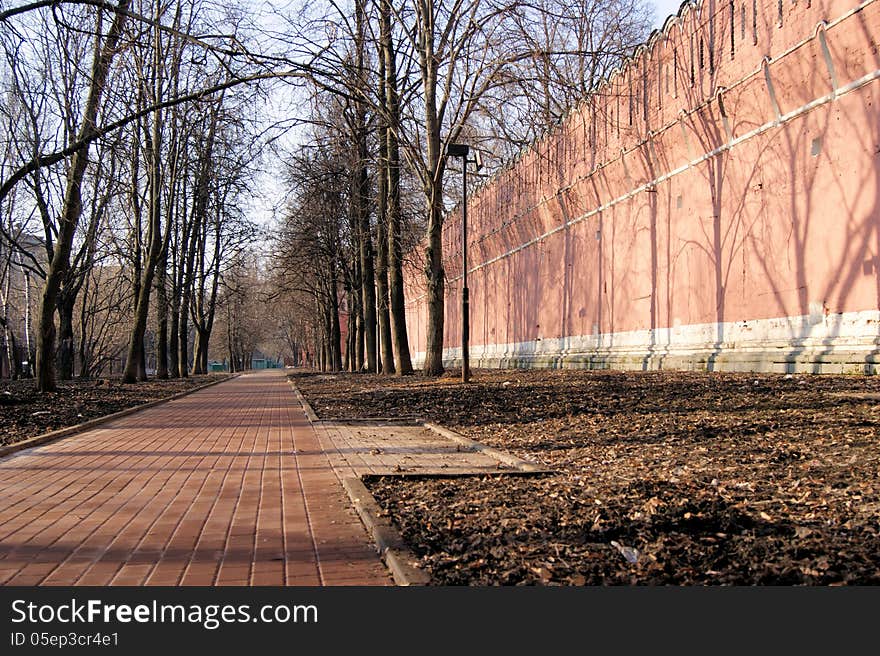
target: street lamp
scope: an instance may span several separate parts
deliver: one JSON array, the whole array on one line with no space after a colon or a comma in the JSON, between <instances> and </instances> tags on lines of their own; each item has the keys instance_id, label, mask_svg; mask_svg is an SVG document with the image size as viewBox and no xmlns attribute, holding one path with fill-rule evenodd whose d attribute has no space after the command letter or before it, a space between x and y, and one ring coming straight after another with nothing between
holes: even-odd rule
<instances>
[{"instance_id":1,"label":"street lamp","mask_svg":"<svg viewBox=\"0 0 880 656\"><path fill-rule=\"evenodd\" d=\"M478 172L482 167L482 159L479 151L475 151L474 159L469 159L470 147L466 144L451 143L447 145L446 156L461 157L462 167L462 290L461 302L462 324L462 383L468 383L470 378L469 359L469 298L468 275L467 246L467 163L474 163Z\"/></svg>"}]
</instances>

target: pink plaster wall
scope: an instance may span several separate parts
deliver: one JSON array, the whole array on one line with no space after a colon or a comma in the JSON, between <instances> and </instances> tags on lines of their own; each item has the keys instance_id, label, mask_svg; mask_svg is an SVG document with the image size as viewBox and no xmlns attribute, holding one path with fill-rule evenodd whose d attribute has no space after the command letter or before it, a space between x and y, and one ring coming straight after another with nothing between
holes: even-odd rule
<instances>
[{"instance_id":1,"label":"pink plaster wall","mask_svg":"<svg viewBox=\"0 0 880 656\"><path fill-rule=\"evenodd\" d=\"M685 8L622 69L548 134L469 199L469 240L472 348L582 335L613 335L629 331L651 331L643 347L650 350L656 329L803 316L820 309L827 316L880 309L880 13L880 1L758 0L727 2L706 0ZM445 220L444 243L447 283L445 346L460 344L460 217L454 212ZM424 352L427 313L422 272L411 268L408 275L408 324L414 352ZM877 342L878 326L865 324L863 343ZM821 38L823 34L836 79L836 95Z\"/></svg>"}]
</instances>

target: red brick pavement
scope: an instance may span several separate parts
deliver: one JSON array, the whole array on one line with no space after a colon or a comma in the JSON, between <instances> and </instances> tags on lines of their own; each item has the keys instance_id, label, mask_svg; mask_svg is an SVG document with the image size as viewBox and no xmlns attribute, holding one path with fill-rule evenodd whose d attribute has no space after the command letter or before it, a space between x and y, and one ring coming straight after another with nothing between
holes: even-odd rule
<instances>
[{"instance_id":1,"label":"red brick pavement","mask_svg":"<svg viewBox=\"0 0 880 656\"><path fill-rule=\"evenodd\" d=\"M73 436L0 459L0 585L357 585L392 583L281 371L246 375Z\"/></svg>"}]
</instances>

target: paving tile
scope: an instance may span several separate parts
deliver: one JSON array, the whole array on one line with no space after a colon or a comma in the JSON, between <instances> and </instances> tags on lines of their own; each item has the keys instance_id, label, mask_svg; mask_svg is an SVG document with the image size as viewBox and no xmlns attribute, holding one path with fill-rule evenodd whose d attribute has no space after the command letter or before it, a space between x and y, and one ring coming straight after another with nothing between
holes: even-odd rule
<instances>
[{"instance_id":1,"label":"paving tile","mask_svg":"<svg viewBox=\"0 0 880 656\"><path fill-rule=\"evenodd\" d=\"M331 462L281 370L249 374L64 439L0 459L0 495L7 501L0 509L0 584L35 585L299 585L338 584L387 585L392 583L361 523L355 518ZM338 569L340 553L352 558L344 573Z\"/></svg>"}]
</instances>

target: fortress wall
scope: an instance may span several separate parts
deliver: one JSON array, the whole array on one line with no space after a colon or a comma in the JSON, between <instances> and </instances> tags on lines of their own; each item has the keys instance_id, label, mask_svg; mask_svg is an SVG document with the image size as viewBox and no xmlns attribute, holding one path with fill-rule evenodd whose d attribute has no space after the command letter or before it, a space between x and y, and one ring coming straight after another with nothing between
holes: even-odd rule
<instances>
[{"instance_id":1,"label":"fortress wall","mask_svg":"<svg viewBox=\"0 0 880 656\"><path fill-rule=\"evenodd\" d=\"M474 366L548 366L837 371L877 371L880 346L880 2L781 0L713 1L685 5L623 67L556 127L469 197L469 282L471 298L471 359ZM445 219L444 251L447 280L445 356L451 365L460 357L461 218L455 211ZM417 363L424 357L427 311L422 272L416 266L407 271L408 325Z\"/></svg>"}]
</instances>

